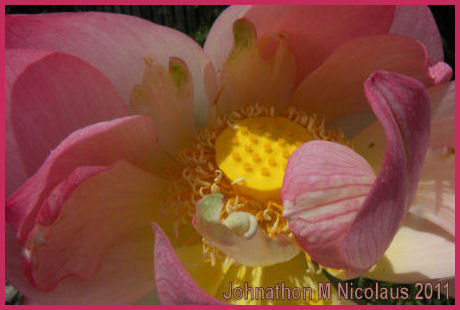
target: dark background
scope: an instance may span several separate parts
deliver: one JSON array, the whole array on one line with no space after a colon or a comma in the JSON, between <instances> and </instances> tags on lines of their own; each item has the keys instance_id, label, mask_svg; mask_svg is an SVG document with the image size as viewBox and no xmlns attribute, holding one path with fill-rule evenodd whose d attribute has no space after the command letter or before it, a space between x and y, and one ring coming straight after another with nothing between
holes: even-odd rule
<instances>
[{"instance_id":1,"label":"dark background","mask_svg":"<svg viewBox=\"0 0 460 310\"><path fill-rule=\"evenodd\" d=\"M92 6L60 5L42 6L38 5L26 6L6 6L6 14L31 14L40 13L63 12L96 11L120 13L130 15L134 15L151 21L160 24L174 28L187 34L201 44L203 44L212 24L217 17L227 6L217 6L195 5L184 6L164 5L142 6L128 6L106 5ZM435 5L430 7L440 31L443 39L445 57L445 61L454 69L454 35L455 23L454 16L455 6Z\"/></svg>"},{"instance_id":2,"label":"dark background","mask_svg":"<svg viewBox=\"0 0 460 310\"><path fill-rule=\"evenodd\" d=\"M5 10L7 14L30 14L60 12L75 12L92 11L111 12L137 16L159 24L165 25L176 29L185 33L203 45L210 28L217 17L227 6L204 6L200 5L178 6L169 5L137 6L97 6L55 5L47 6L34 5L30 6L6 6ZM455 63L454 54L454 35L455 23L454 16L455 6L438 6L430 6L430 7L442 36L445 56L445 60L453 69ZM393 288L395 290L402 287L408 287L410 294L409 300L395 300L389 301L373 300L367 304L414 304L418 305L435 304L455 304L455 299L451 298L445 300L445 295L439 300L435 298L428 300L415 300L415 294L417 291L413 285L405 285L380 282L381 287ZM20 304L22 301L22 296L11 286L6 283L6 304ZM355 287L375 287L375 281L361 278L351 281ZM359 303L366 304L365 300L354 300ZM333 284L339 281L331 277L330 279Z\"/></svg>"}]
</instances>

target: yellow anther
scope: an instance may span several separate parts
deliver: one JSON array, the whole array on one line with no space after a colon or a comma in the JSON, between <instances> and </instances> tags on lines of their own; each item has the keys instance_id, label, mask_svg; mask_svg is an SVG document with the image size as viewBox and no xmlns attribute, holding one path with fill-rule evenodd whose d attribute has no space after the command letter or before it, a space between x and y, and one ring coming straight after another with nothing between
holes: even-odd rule
<instances>
[{"instance_id":1,"label":"yellow anther","mask_svg":"<svg viewBox=\"0 0 460 310\"><path fill-rule=\"evenodd\" d=\"M254 154L253 157L252 157L255 162L260 162L261 160L260 156L258 154Z\"/></svg>"},{"instance_id":2,"label":"yellow anther","mask_svg":"<svg viewBox=\"0 0 460 310\"><path fill-rule=\"evenodd\" d=\"M280 146L285 146L286 144L286 140L282 138L279 138L278 141L277 141Z\"/></svg>"},{"instance_id":3,"label":"yellow anther","mask_svg":"<svg viewBox=\"0 0 460 310\"><path fill-rule=\"evenodd\" d=\"M249 138L252 143L257 143L257 141L258 141L256 136L252 135L249 137Z\"/></svg>"},{"instance_id":4,"label":"yellow anther","mask_svg":"<svg viewBox=\"0 0 460 310\"><path fill-rule=\"evenodd\" d=\"M276 166L276 160L273 158L269 158L268 163L269 161L270 166Z\"/></svg>"},{"instance_id":5,"label":"yellow anther","mask_svg":"<svg viewBox=\"0 0 460 310\"><path fill-rule=\"evenodd\" d=\"M273 133L272 135L272 132L267 131L263 133L265 134L264 135L268 138L272 137Z\"/></svg>"},{"instance_id":6,"label":"yellow anther","mask_svg":"<svg viewBox=\"0 0 460 310\"><path fill-rule=\"evenodd\" d=\"M265 152L270 153L273 151L271 144L265 144L264 146Z\"/></svg>"},{"instance_id":7,"label":"yellow anther","mask_svg":"<svg viewBox=\"0 0 460 310\"><path fill-rule=\"evenodd\" d=\"M286 159L290 157L290 153L287 149L283 149L285 150L282 150L282 154L285 159L286 157Z\"/></svg>"},{"instance_id":8,"label":"yellow anther","mask_svg":"<svg viewBox=\"0 0 460 310\"><path fill-rule=\"evenodd\" d=\"M239 153L238 152L234 152L233 151L232 156L235 161L240 161L241 159L241 157Z\"/></svg>"},{"instance_id":9,"label":"yellow anther","mask_svg":"<svg viewBox=\"0 0 460 310\"><path fill-rule=\"evenodd\" d=\"M269 176L270 174L270 172L268 168L264 167L261 169L261 174L264 176Z\"/></svg>"},{"instance_id":10,"label":"yellow anther","mask_svg":"<svg viewBox=\"0 0 460 310\"><path fill-rule=\"evenodd\" d=\"M233 139L232 137L232 144L237 145L238 144L238 140L235 136Z\"/></svg>"},{"instance_id":11,"label":"yellow anther","mask_svg":"<svg viewBox=\"0 0 460 310\"><path fill-rule=\"evenodd\" d=\"M253 150L252 146L250 144L246 144L245 146L245 150L248 152L252 152Z\"/></svg>"},{"instance_id":12,"label":"yellow anther","mask_svg":"<svg viewBox=\"0 0 460 310\"><path fill-rule=\"evenodd\" d=\"M300 141L296 141L295 143L296 147L299 147L303 145L304 143Z\"/></svg>"},{"instance_id":13,"label":"yellow anther","mask_svg":"<svg viewBox=\"0 0 460 310\"><path fill-rule=\"evenodd\" d=\"M243 126L239 128L241 129L240 130L243 135L247 135L248 133L249 132L247 127Z\"/></svg>"},{"instance_id":14,"label":"yellow anther","mask_svg":"<svg viewBox=\"0 0 460 310\"><path fill-rule=\"evenodd\" d=\"M244 163L243 168L244 166L244 170L249 171L247 172L252 171L252 166L248 163Z\"/></svg>"}]
</instances>

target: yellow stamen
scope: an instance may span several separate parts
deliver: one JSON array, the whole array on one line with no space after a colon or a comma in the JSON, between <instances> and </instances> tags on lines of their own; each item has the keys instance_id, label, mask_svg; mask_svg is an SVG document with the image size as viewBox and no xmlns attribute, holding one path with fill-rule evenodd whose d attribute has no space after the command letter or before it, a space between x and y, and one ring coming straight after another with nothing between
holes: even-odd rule
<instances>
[{"instance_id":1,"label":"yellow stamen","mask_svg":"<svg viewBox=\"0 0 460 310\"><path fill-rule=\"evenodd\" d=\"M231 212L240 211L253 214L259 222L259 227L274 239L278 233L290 233L287 222L282 216L283 208L279 196L281 184L289 157L298 146L299 142L303 143L309 140L320 139L338 142L344 144L348 143L340 131L325 131L323 122L293 108L289 109L283 117L277 116L267 107L255 105L236 111L217 120L217 127L200 129L195 143L192 148L184 150L179 157L179 161L183 164L182 173L173 179L165 196L168 207L164 212L173 212L175 220L173 227L174 233L178 236L183 227L189 225L195 213L195 203L204 196L219 192L225 196L226 206L222 209L221 218L225 219ZM211 252L209 245L203 244L207 259L212 263L218 252ZM175 241L181 243L184 238ZM248 154L246 148L252 150Z\"/></svg>"}]
</instances>

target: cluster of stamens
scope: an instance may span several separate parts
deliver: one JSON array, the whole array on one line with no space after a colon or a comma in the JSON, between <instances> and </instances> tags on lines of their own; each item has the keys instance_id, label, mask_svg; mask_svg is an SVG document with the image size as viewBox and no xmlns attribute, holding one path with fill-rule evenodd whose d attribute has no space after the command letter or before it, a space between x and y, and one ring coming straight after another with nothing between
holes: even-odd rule
<instances>
[{"instance_id":1,"label":"cluster of stamens","mask_svg":"<svg viewBox=\"0 0 460 310\"><path fill-rule=\"evenodd\" d=\"M243 211L254 215L258 221L260 228L273 238L281 232L290 234L287 222L282 216L283 208L279 195L288 158L297 147L310 140L326 140L349 144L340 131L326 131L322 120L293 108L289 109L284 115L276 116L274 109L256 104L241 109L230 114L219 117L216 126L200 129L192 148L185 150L178 157L184 166L181 176L173 181L168 202L174 212L175 221L174 229L177 236L183 225L189 225L195 213L195 204L203 197L212 193L222 193L226 200L221 213L222 220L234 211Z\"/></svg>"}]
</instances>

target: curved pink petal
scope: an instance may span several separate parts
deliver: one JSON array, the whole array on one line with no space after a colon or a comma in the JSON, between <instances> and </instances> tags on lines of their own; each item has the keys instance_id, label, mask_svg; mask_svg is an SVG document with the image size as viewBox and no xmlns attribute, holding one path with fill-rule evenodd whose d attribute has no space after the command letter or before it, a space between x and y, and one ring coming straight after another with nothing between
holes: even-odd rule
<instances>
[{"instance_id":1,"label":"curved pink petal","mask_svg":"<svg viewBox=\"0 0 460 310\"><path fill-rule=\"evenodd\" d=\"M84 128L73 133L62 142L51 154L35 175L28 179L26 183L10 196L6 203L6 220L16 229L20 241L24 241L33 225L38 209L54 188L76 168L82 166L108 166L121 159L125 160L136 166L158 174L167 168L166 159L158 143L152 122L147 116L131 116L97 124Z\"/></svg>"},{"instance_id":2,"label":"curved pink petal","mask_svg":"<svg viewBox=\"0 0 460 310\"><path fill-rule=\"evenodd\" d=\"M55 288L62 279L69 276L75 276L82 279L90 279L95 275L99 268L105 254L116 240L131 231L148 227L153 219L158 218L159 210L158 201L164 188L164 181L126 162L118 162L111 168L81 167L76 169L52 191L40 209L33 228L26 241L23 254L26 274L33 285L43 291L49 291Z\"/></svg>"},{"instance_id":3,"label":"curved pink petal","mask_svg":"<svg viewBox=\"0 0 460 310\"><path fill-rule=\"evenodd\" d=\"M187 305L194 304L221 305L226 304L209 295L195 283L191 276L182 265L166 235L162 230L159 225L154 223L153 228L155 235L154 259L155 279L159 296L162 304L180 304Z\"/></svg>"},{"instance_id":4,"label":"curved pink petal","mask_svg":"<svg viewBox=\"0 0 460 310\"><path fill-rule=\"evenodd\" d=\"M301 80L316 68L328 57L330 53L342 43L348 40L365 35L388 33L392 23L395 7L389 6L262 6L228 8L217 20L211 29L205 44L205 51L211 58L217 71L219 73L233 46L226 42L232 38L232 24L236 19L245 18L256 26L257 35L259 40L271 34L283 33L289 41L289 47L295 57L298 69L297 76L297 81Z\"/></svg>"},{"instance_id":5,"label":"curved pink petal","mask_svg":"<svg viewBox=\"0 0 460 310\"><path fill-rule=\"evenodd\" d=\"M367 179L372 170L368 164L366 169L362 159L354 152L336 144L325 142L308 143L294 152L289 161L282 190L282 198L285 208L283 214L287 216L290 228L300 245L319 263L329 267L348 270L348 276L354 276L367 270L380 259L405 218L419 179L429 140L430 122L430 107L428 98L423 84L411 78L394 73L384 72L376 72L365 82L364 89L372 109L384 127L386 139L385 158L378 176L362 203L358 198L362 193L355 191L344 197L349 199L350 205L343 206L338 210L326 210L324 217L328 222L318 235L313 231L307 236L304 232L309 229L305 222L323 220L317 214L323 212L319 209L310 213L308 209L311 205L302 204L302 196L311 195L320 199L313 200L316 206L329 202L322 192L309 194L309 191L331 190L329 182L317 183L318 179L332 182L337 178L341 178L342 169L352 169L356 172L349 171L346 180L353 184L353 174L361 175L366 170ZM336 239L324 245L311 248L310 244L315 244L316 240L326 240L330 236ZM339 177L321 171L336 171L341 165L347 166L339 170ZM321 145L320 152L315 152L309 147L312 143ZM356 215L346 217L353 210L358 210ZM350 162L348 158L356 158Z\"/></svg>"},{"instance_id":6,"label":"curved pink petal","mask_svg":"<svg viewBox=\"0 0 460 310\"><path fill-rule=\"evenodd\" d=\"M453 71L451 67L447 64L441 61L439 62L431 63L430 67L429 68L429 73L432 78L434 82L434 84L438 84L450 81L452 77L453 73Z\"/></svg>"},{"instance_id":7,"label":"curved pink petal","mask_svg":"<svg viewBox=\"0 0 460 310\"><path fill-rule=\"evenodd\" d=\"M363 37L348 41L339 47L313 72L298 86L293 95L291 103L324 117L329 124L340 117L370 110L365 95L362 90L362 85L372 72L379 70L385 70L400 73L417 79L430 86L433 82L428 75L425 49L421 44L410 38L397 35L377 35Z\"/></svg>"},{"instance_id":8,"label":"curved pink petal","mask_svg":"<svg viewBox=\"0 0 460 310\"><path fill-rule=\"evenodd\" d=\"M101 304L132 303L154 288L154 280L151 266L153 257L153 240L151 234L151 220L160 218L158 200L164 186L164 181L126 162L119 162L111 167L79 167L55 188L42 208L33 230L22 250L14 237L14 233L9 232L7 263L8 268L7 277L15 286L33 302L44 303L96 303ZM22 254L28 282L24 277L24 270L20 263ZM88 287L95 291L88 291Z\"/></svg>"},{"instance_id":9,"label":"curved pink petal","mask_svg":"<svg viewBox=\"0 0 460 310\"><path fill-rule=\"evenodd\" d=\"M144 57L149 57L154 59L166 68L170 57L178 57L184 60L188 65L193 78L195 99L196 115L203 122L208 100L206 94L204 81L208 78L207 74L214 74L214 70L209 70L210 62L199 45L193 40L182 33L167 27L157 25L139 18L120 14L98 13L61 13L57 14L25 15L8 15L6 19L5 42L6 48L30 48L61 51L79 57L100 70L116 87L124 100L128 103L131 90L135 85L141 83L144 70Z\"/></svg>"},{"instance_id":10,"label":"curved pink petal","mask_svg":"<svg viewBox=\"0 0 460 310\"><path fill-rule=\"evenodd\" d=\"M429 87L428 92L431 103L431 127L429 149L424 164L423 169L414 199L409 211L434 223L452 235L455 235L455 160L454 156L455 140L455 82ZM353 138L354 149L368 160L373 167L375 171L379 171L384 155L385 138L382 126L376 121Z\"/></svg>"},{"instance_id":11,"label":"curved pink petal","mask_svg":"<svg viewBox=\"0 0 460 310\"><path fill-rule=\"evenodd\" d=\"M431 60L437 61L441 61L444 59L442 43L441 37L438 28L431 12L428 6L418 5L403 5L395 7L396 9L393 22L391 26L390 33L400 34L405 35L420 41L427 48L428 56Z\"/></svg>"},{"instance_id":12,"label":"curved pink petal","mask_svg":"<svg viewBox=\"0 0 460 310\"><path fill-rule=\"evenodd\" d=\"M370 190L375 180L375 174L367 162L358 154L346 146L326 141L312 141L305 144L293 153L289 159L281 194L284 207L283 216L288 219L290 229L299 243L314 260L326 266L335 267L339 266L344 267L343 260L340 250L342 238L347 234Z\"/></svg>"},{"instance_id":13,"label":"curved pink petal","mask_svg":"<svg viewBox=\"0 0 460 310\"><path fill-rule=\"evenodd\" d=\"M5 100L6 146L6 194L10 194L38 169L53 148L68 135L75 130L100 121L113 119L127 114L127 108L123 101L110 81L98 70L80 59L69 55L54 52L35 50L10 49L5 52L6 65L5 70L6 89Z\"/></svg>"}]
</instances>

